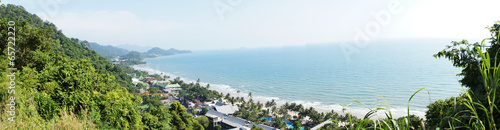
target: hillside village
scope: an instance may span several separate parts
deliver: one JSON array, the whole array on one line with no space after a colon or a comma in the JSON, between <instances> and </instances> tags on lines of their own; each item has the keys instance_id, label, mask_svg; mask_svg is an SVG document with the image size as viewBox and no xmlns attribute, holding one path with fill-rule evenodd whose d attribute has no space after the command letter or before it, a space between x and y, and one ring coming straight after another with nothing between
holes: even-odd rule
<instances>
[{"instance_id":1,"label":"hillside village","mask_svg":"<svg viewBox=\"0 0 500 130\"><path fill-rule=\"evenodd\" d=\"M108 60L125 69L132 80L133 87L127 90L133 95L141 97L143 101L138 108L142 112L146 112L150 110L151 106L158 107L169 108L174 102L178 102L183 105L186 109L185 111L192 114L194 118L206 118L209 122L208 129L242 129L261 128L268 130L279 128L282 129L294 129L295 126L299 129L317 129L326 124L332 124L331 119L339 117L347 119L347 116L340 116L336 113L332 111L326 113L318 112L312 108L305 108L301 104L287 103L282 106L278 106L274 100L264 103L252 101L251 93L248 94L249 100L245 100L244 97L220 93L214 90L210 90L209 83L206 87L201 85L199 80L195 83L186 83L178 78L173 78L163 74L153 74L151 75L144 71L134 69L133 66L147 64L143 59L180 54L191 53L190 51L173 49L166 50L156 47L142 53L135 51L130 51L124 55L121 48L110 46L102 46L98 44L93 44L93 49L98 53L104 53L103 50L109 55ZM342 122L336 122L335 126L341 126ZM108 53L111 52L122 52L121 54L117 53Z\"/></svg>"},{"instance_id":2,"label":"hillside village","mask_svg":"<svg viewBox=\"0 0 500 130\"><path fill-rule=\"evenodd\" d=\"M260 118L261 121L253 122L236 116L241 110L239 109L245 105L242 103L234 103L234 96L227 99L220 94L218 98L209 98L209 100L205 100L194 98L194 100L188 98L190 91L184 88L191 86L200 86L199 81L196 83L191 83L187 84L178 78L172 79L168 76L151 75L146 77L138 76L134 73L131 73L133 84L141 88L139 93L131 93L138 96L160 97L160 100L164 107L168 108L173 102L180 102L185 107L187 112L192 114L194 118L203 117L209 118L209 129L217 129L216 127L220 126L220 128L225 129L245 130L246 129L250 130L254 125L265 130L274 130L277 128L271 127L277 118L270 113L265 117ZM294 123L289 120L282 119L286 124L286 128L293 129ZM331 121L327 120L309 129L317 129L328 123L334 123ZM140 109L142 111L146 111L149 107L150 104L141 104ZM300 120L301 124L311 124L310 120ZM201 87L198 89L207 89L207 87ZM299 129L306 129L304 126ZM272 108L264 108L268 110ZM179 84L185 84L182 86Z\"/></svg>"}]
</instances>

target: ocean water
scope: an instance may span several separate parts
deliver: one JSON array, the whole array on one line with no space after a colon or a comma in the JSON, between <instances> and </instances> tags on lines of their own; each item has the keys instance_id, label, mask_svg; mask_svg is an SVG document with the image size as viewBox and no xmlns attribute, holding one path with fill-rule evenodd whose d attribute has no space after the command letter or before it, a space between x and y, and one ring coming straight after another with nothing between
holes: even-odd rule
<instances>
[{"instance_id":1,"label":"ocean water","mask_svg":"<svg viewBox=\"0 0 500 130\"><path fill-rule=\"evenodd\" d=\"M366 47L361 48L355 47L357 50L348 57L342 50L345 44L317 44L298 46L262 48L203 51L194 51L193 53L155 58L146 60L147 65L134 67L143 70L170 75L174 77L180 77L190 82L194 82L199 78L204 83L209 83L212 89L235 96L241 96L246 98L250 91L253 95L253 99L262 102L273 99L277 100L279 103L292 102L300 103L308 107L314 107L321 111L333 110L341 113L343 107L339 104L345 105L352 104L345 109L358 116L364 115L368 110L365 106L353 101L358 100L370 108L390 106L394 116L406 116L406 109L410 96L421 88L425 88L429 91L422 91L413 98L410 104L410 113L424 117L427 104L440 99L446 99L452 96L457 96L463 88L457 81L461 78L456 76L461 70L452 66L451 62L445 59L436 59L432 55L443 49L450 41L446 40L416 40L382 41L369 43ZM235 93L239 89L241 93Z\"/></svg>"}]
</instances>

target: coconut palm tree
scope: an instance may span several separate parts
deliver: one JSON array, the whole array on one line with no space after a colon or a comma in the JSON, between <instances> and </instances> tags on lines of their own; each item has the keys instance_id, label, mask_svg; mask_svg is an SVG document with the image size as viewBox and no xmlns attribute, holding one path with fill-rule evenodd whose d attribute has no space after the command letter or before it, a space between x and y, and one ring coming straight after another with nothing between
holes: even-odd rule
<instances>
[{"instance_id":1,"label":"coconut palm tree","mask_svg":"<svg viewBox=\"0 0 500 130\"><path fill-rule=\"evenodd\" d=\"M232 97L230 99L231 104L234 105L235 101L235 99L236 98Z\"/></svg>"}]
</instances>

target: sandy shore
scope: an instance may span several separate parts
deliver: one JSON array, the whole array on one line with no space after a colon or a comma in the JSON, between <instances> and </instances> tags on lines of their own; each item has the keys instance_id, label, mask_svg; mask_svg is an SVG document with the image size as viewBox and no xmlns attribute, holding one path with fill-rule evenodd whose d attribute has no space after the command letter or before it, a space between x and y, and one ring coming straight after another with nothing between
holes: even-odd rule
<instances>
[{"instance_id":1,"label":"sandy shore","mask_svg":"<svg viewBox=\"0 0 500 130\"><path fill-rule=\"evenodd\" d=\"M341 111L344 109L339 105L335 105L327 108L319 107L313 102L308 102L304 103L294 102L298 104L302 104L306 108L313 107L316 111L321 112L325 112L323 113L329 112L332 110L340 115L345 115L349 110L352 115L358 117L362 117L370 110L366 108L349 108L345 111ZM214 90L220 93L221 92L225 94L229 93L233 97L243 97L247 101L251 98L247 97L248 93L237 93L237 90L230 87L226 85L211 84L210 90ZM259 101L264 104L268 101L275 100L277 104L277 107L284 105L286 102L291 103L295 101L283 101L278 97L274 97L258 96L256 95L252 98L255 104ZM166 80L172 80L177 77L167 72L163 72L159 70L153 70L155 69L148 70L138 69L134 67L147 65L147 63L143 64L139 64L130 66L136 70L146 71L151 74L159 74L162 76L166 75L171 77ZM393 116L396 117L407 116L406 108L405 111L396 110L392 110ZM422 118L425 118L425 112L421 112L415 113L415 111L410 111L410 114L414 114ZM385 114L382 112L378 112L379 118L385 118ZM192 82L196 81L186 80L181 77L181 81L182 80L187 83ZM210 83L201 82L201 85L205 86ZM297 113L293 112L289 112L289 115L297 115ZM148 59L154 59L152 58L145 58L141 61L145 62ZM158 57L153 57L155 58L164 57L160 56Z\"/></svg>"}]
</instances>

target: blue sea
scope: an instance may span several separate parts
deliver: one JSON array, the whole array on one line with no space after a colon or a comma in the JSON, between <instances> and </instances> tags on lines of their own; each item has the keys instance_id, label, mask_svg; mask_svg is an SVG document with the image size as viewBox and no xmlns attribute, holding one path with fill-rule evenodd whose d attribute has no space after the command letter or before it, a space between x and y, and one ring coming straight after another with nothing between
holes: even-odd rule
<instances>
[{"instance_id":1,"label":"blue sea","mask_svg":"<svg viewBox=\"0 0 500 130\"><path fill-rule=\"evenodd\" d=\"M406 39L400 40L370 42L367 46L360 47L347 43L336 43L314 44L295 46L219 50L201 51L194 51L190 54L182 54L155 58L146 60L147 65L134 67L138 69L169 75L173 77L179 77L190 82L195 82L198 78L204 83L210 84L211 89L237 96L247 97L248 93L252 92L254 100L264 102L275 98L279 103L290 102L300 103L308 107L313 107L321 111L333 110L341 113L343 106L347 106L345 111L351 111L354 115L363 116L368 110L365 106L353 101L357 100L372 108L389 106L395 116L406 116L406 109L410 96L421 88L428 89L419 93L411 100L409 113L424 117L427 104L434 101L460 95L460 91L464 89L457 80L462 79L456 75L462 69L453 67L450 61L446 59L437 59L432 56L449 44L450 40L437 39L437 40ZM342 49L351 48L349 55ZM239 89L241 93L235 93Z\"/></svg>"}]
</instances>

